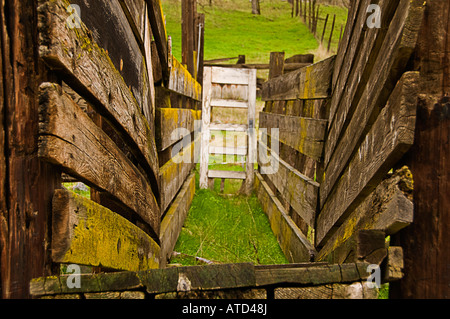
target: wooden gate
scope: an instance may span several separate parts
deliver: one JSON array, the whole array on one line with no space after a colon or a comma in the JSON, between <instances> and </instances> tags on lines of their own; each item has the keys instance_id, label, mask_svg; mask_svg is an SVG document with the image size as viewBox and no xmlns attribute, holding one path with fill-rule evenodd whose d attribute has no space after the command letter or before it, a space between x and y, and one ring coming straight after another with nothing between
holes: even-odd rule
<instances>
[{"instance_id":1,"label":"wooden gate","mask_svg":"<svg viewBox=\"0 0 450 319\"><path fill-rule=\"evenodd\" d=\"M254 165L256 157L255 105L256 103L256 70L250 69L233 69L217 67L205 67L203 80L204 90L202 108L202 133L200 167L200 188L208 188L208 179L220 178L221 179L240 179L244 180L243 189L244 193L249 194L253 188ZM209 162L210 154L219 154L226 155L245 156L245 171L241 172L218 170L209 170ZM222 144L222 147L214 147L210 145L211 135L211 131L223 131L225 135L229 132L240 132L245 133L247 137L245 146L234 144L232 148ZM221 122L220 114L213 114L213 108L224 108L243 109L247 110L247 119L246 124L228 123L225 121Z\"/></svg>"}]
</instances>

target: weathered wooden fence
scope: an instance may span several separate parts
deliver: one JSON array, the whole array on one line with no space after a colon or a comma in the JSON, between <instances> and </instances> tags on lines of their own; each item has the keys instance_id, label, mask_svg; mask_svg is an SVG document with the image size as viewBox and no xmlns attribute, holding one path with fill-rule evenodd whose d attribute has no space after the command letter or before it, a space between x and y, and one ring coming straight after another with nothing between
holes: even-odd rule
<instances>
[{"instance_id":1,"label":"weathered wooden fence","mask_svg":"<svg viewBox=\"0 0 450 319\"><path fill-rule=\"evenodd\" d=\"M189 1L190 9L183 13L192 23L183 27L183 43L188 40L182 62L193 69L189 70L173 57L165 27L160 1L129 0L95 1L40 1L35 4L8 1L8 6L2 5L2 82L8 91L2 94L1 185L1 272L2 296L7 298L28 297L30 278L60 273L60 264L76 264L94 267L94 271L111 270L135 271L163 267L175 244L195 190L195 179L192 173L194 152L194 122L200 119L201 87L196 78L197 67L194 63L194 54L203 38L204 18L193 11L195 1ZM78 180L90 186L90 200L62 188L61 172L72 180ZM15 26L8 28L6 16ZM26 71L19 70L17 63L22 64ZM24 154L22 150L26 143L29 147ZM26 98L15 99L18 94Z\"/></svg>"}]
</instances>

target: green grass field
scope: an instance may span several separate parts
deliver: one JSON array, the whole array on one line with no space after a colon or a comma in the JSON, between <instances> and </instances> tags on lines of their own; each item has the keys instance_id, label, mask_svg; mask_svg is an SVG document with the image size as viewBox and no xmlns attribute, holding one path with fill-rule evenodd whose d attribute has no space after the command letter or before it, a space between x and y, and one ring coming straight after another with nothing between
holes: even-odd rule
<instances>
[{"instance_id":1,"label":"green grass field","mask_svg":"<svg viewBox=\"0 0 450 319\"><path fill-rule=\"evenodd\" d=\"M244 0L215 0L210 8L208 1L199 0L198 12L205 14L205 60L246 55L246 63L269 63L270 52L280 52L284 51L287 57L297 54L315 53L319 48L319 43L299 17L291 18L291 6L287 1L275 0L266 0L261 2L261 16L251 14L251 2ZM177 59L181 60L181 2L177 0L162 0L163 10L166 20L167 33L172 37L173 53ZM332 43L332 50L336 51L339 38L340 26L345 24L347 16L347 9L333 6L322 6L320 16L324 18L327 13L336 14L336 22L334 35ZM318 22L318 32L320 36L323 29L323 22ZM327 40L331 30L331 21L327 28ZM324 59L328 53L321 53L317 55Z\"/></svg>"}]
</instances>

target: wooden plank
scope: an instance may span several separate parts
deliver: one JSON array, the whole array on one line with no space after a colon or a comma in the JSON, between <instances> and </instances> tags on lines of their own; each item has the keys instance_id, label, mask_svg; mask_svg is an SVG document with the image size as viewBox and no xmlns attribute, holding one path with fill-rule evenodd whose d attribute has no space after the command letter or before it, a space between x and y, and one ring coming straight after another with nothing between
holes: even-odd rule
<instances>
[{"instance_id":1,"label":"wooden plank","mask_svg":"<svg viewBox=\"0 0 450 319\"><path fill-rule=\"evenodd\" d=\"M357 263L351 263L340 265L324 265L309 267L293 268L255 269L256 283L257 286L266 286L270 285L274 286L278 285L301 286L312 286L335 283L352 282L368 279L369 275L366 271L368 263L361 262Z\"/></svg>"},{"instance_id":2,"label":"wooden plank","mask_svg":"<svg viewBox=\"0 0 450 319\"><path fill-rule=\"evenodd\" d=\"M303 154L308 156L316 160L320 160L322 156L324 143L325 133L327 125L327 121L323 120L278 114L262 112L260 112L260 128L267 128L267 135L274 137L270 129L274 128L278 128L279 135L278 140Z\"/></svg>"},{"instance_id":3,"label":"wooden plank","mask_svg":"<svg viewBox=\"0 0 450 319\"><path fill-rule=\"evenodd\" d=\"M64 190L56 190L53 200L52 231L52 239L51 248L53 261L59 263L74 263L83 265L100 266L118 270L138 271L154 268L159 268L160 258L160 248L154 240L139 228L117 214L102 206L75 193Z\"/></svg>"},{"instance_id":4,"label":"wooden plank","mask_svg":"<svg viewBox=\"0 0 450 319\"><path fill-rule=\"evenodd\" d=\"M200 170L199 185L200 189L208 189L208 176L209 152L210 132L211 110L211 95L212 89L211 85L212 69L209 67L204 67L203 81L204 89L203 87L202 108L202 120L201 143Z\"/></svg>"},{"instance_id":5,"label":"wooden plank","mask_svg":"<svg viewBox=\"0 0 450 319\"><path fill-rule=\"evenodd\" d=\"M81 274L81 287L79 288L74 287L70 289L67 283L69 275L54 276L35 278L29 283L30 294L35 297L45 295L66 294L98 292L118 291L138 289L144 287L143 283L139 276L141 272L133 272L126 271L122 272L114 272L89 275ZM154 271L158 271L158 269L151 269Z\"/></svg>"},{"instance_id":6,"label":"wooden plank","mask_svg":"<svg viewBox=\"0 0 450 319\"><path fill-rule=\"evenodd\" d=\"M346 126L342 128L342 123L334 122L330 129L325 147L325 161L328 166L325 171L330 186L334 184L351 155L377 116L386 103L395 86L400 79L408 61L416 45L417 35L420 25L415 21L421 21L423 14L423 3L417 0L413 1L404 0L400 2L382 46L373 67L374 72L371 73L360 99ZM321 198L326 198L326 193L331 187L325 187L321 191Z\"/></svg>"},{"instance_id":7,"label":"wooden plank","mask_svg":"<svg viewBox=\"0 0 450 319\"><path fill-rule=\"evenodd\" d=\"M361 6L362 0L355 0L350 3L346 26L341 42L338 48L334 70L332 77L332 88L334 92L337 80L340 75L340 71L345 57L348 50L349 44L351 40L357 19L357 15ZM367 5L365 8L367 9Z\"/></svg>"},{"instance_id":8,"label":"wooden plank","mask_svg":"<svg viewBox=\"0 0 450 319\"><path fill-rule=\"evenodd\" d=\"M159 173L159 167L156 147L152 130L153 122L148 123L141 111L133 95L105 52L95 42L90 39L88 30L82 23L81 28L67 28L65 22L69 15L62 0L51 2L46 2L39 7L40 55L50 68L62 74L65 80L93 106L97 112L107 120L127 143L131 151L145 169L150 180L154 194L159 194L157 177Z\"/></svg>"},{"instance_id":9,"label":"wooden plank","mask_svg":"<svg viewBox=\"0 0 450 319\"><path fill-rule=\"evenodd\" d=\"M246 174L245 172L233 171L210 170L208 172L208 178L212 178L229 179L238 179L245 180L246 178Z\"/></svg>"},{"instance_id":10,"label":"wooden plank","mask_svg":"<svg viewBox=\"0 0 450 319\"><path fill-rule=\"evenodd\" d=\"M160 239L161 247L160 261L161 267L165 267L165 266L171 255L183 226L195 192L195 174L191 173L184 183L179 193L162 220L161 225Z\"/></svg>"},{"instance_id":11,"label":"wooden plank","mask_svg":"<svg viewBox=\"0 0 450 319\"><path fill-rule=\"evenodd\" d=\"M323 99L328 98L331 94L331 78L335 59L335 55L325 60L289 73L285 75L270 80L264 83L262 89L262 101L284 100L307 99Z\"/></svg>"},{"instance_id":12,"label":"wooden plank","mask_svg":"<svg viewBox=\"0 0 450 319\"><path fill-rule=\"evenodd\" d=\"M220 147L210 146L209 149L209 153L212 154L232 155L244 156L247 155L247 147Z\"/></svg>"},{"instance_id":13,"label":"wooden plank","mask_svg":"<svg viewBox=\"0 0 450 319\"><path fill-rule=\"evenodd\" d=\"M394 91L388 103L366 136L363 142L354 155L332 193L325 202L317 220L316 236L318 247L323 246L324 242L331 236L335 229L378 184L388 171L395 164L414 142L414 133L415 125L418 72L411 72L405 74Z\"/></svg>"},{"instance_id":14,"label":"wooden plank","mask_svg":"<svg viewBox=\"0 0 450 319\"><path fill-rule=\"evenodd\" d=\"M303 234L299 228L297 227L274 194L258 172L255 172L255 190L264 212L268 216L271 228L279 243L282 250L286 257L291 263L308 262L314 259L317 253L314 247Z\"/></svg>"},{"instance_id":15,"label":"wooden plank","mask_svg":"<svg viewBox=\"0 0 450 319\"><path fill-rule=\"evenodd\" d=\"M342 104L351 104L351 99L348 103L344 98L341 102L341 97L348 95L354 95L356 88L365 86L368 76L363 76L363 72L370 74L372 70L373 62L376 58L382 43L387 32L387 28L374 28L365 30L367 15L367 8L370 1L363 0L360 7L354 29L352 38L350 39L349 48L346 52L333 92L330 108L330 122L334 121L336 116L341 116L341 113L336 113L338 108ZM380 0L378 4L382 13L382 25L389 25L398 3L398 1L384 0Z\"/></svg>"},{"instance_id":16,"label":"wooden plank","mask_svg":"<svg viewBox=\"0 0 450 319\"><path fill-rule=\"evenodd\" d=\"M194 157L195 147L197 147L200 140L200 137L197 140L193 141L179 153L171 158L169 161L160 168L161 200L161 211L164 212L169 206L172 201L175 197L187 178L195 164Z\"/></svg>"},{"instance_id":17,"label":"wooden plank","mask_svg":"<svg viewBox=\"0 0 450 319\"><path fill-rule=\"evenodd\" d=\"M191 74L176 58L172 56L172 65L170 69L170 75L169 82L167 88L172 91L182 95L193 99L199 101L201 97L202 90L201 86Z\"/></svg>"},{"instance_id":18,"label":"wooden plank","mask_svg":"<svg viewBox=\"0 0 450 319\"><path fill-rule=\"evenodd\" d=\"M211 82L221 84L233 84L248 85L248 76L250 70L236 69L232 69L220 67L211 67Z\"/></svg>"},{"instance_id":19,"label":"wooden plank","mask_svg":"<svg viewBox=\"0 0 450 319\"><path fill-rule=\"evenodd\" d=\"M216 67L238 69L248 69L265 70L270 69L270 64L256 64L248 63L240 64L242 63L234 64L229 64L209 63L205 63L204 66ZM284 66L284 71L292 71L309 66L313 63L286 63Z\"/></svg>"},{"instance_id":20,"label":"wooden plank","mask_svg":"<svg viewBox=\"0 0 450 319\"><path fill-rule=\"evenodd\" d=\"M195 131L195 121L199 121L201 118L201 111L197 111L190 109L164 108L158 108L156 114L156 142L158 150L164 150L179 141L187 135Z\"/></svg>"},{"instance_id":21,"label":"wooden plank","mask_svg":"<svg viewBox=\"0 0 450 319\"><path fill-rule=\"evenodd\" d=\"M247 109L249 103L246 101L241 101L225 99L212 99L211 102L211 106L213 107L217 107L236 108L242 108Z\"/></svg>"},{"instance_id":22,"label":"wooden plank","mask_svg":"<svg viewBox=\"0 0 450 319\"><path fill-rule=\"evenodd\" d=\"M170 70L168 60L169 59L168 52L169 54L168 46L167 35L162 7L160 0L145 0L147 4L148 15L152 29L152 33L155 40L157 51L159 58L163 76L165 83L168 83L170 76Z\"/></svg>"},{"instance_id":23,"label":"wooden plank","mask_svg":"<svg viewBox=\"0 0 450 319\"><path fill-rule=\"evenodd\" d=\"M149 224L155 233L159 234L160 216L158 205L146 178L119 149L116 145L73 101L67 94L61 93L61 89L57 84L43 83L40 87L39 96L40 100L39 147L38 153L39 157L62 167L69 175L77 177L83 182L100 190L107 192L135 212L145 222Z\"/></svg>"},{"instance_id":24,"label":"wooden plank","mask_svg":"<svg viewBox=\"0 0 450 319\"><path fill-rule=\"evenodd\" d=\"M143 47L143 42L145 35L145 27L146 7L146 2L143 0L118 0L121 6L136 37L139 44Z\"/></svg>"},{"instance_id":25,"label":"wooden plank","mask_svg":"<svg viewBox=\"0 0 450 319\"><path fill-rule=\"evenodd\" d=\"M86 40L84 38L81 42L90 41L94 41L106 52L115 68L119 71L125 82L132 92L141 109L145 108L147 93L145 83L142 79L147 72L144 60L144 54L142 50L142 43L137 41L132 28L118 0L100 0L92 3L82 0L75 0L70 2L80 6L82 21L91 32ZM65 17L60 23L66 24ZM65 10L67 5L62 2ZM148 122L152 121L149 117ZM82 32L78 35L82 36Z\"/></svg>"},{"instance_id":26,"label":"wooden plank","mask_svg":"<svg viewBox=\"0 0 450 319\"><path fill-rule=\"evenodd\" d=\"M376 188L350 215L334 234L330 238L319 252L316 260L327 260L334 263L335 259L333 251L344 245L347 240L358 230L367 229L376 229L384 231L388 235L392 235L412 223L414 213L413 204L410 198L413 187L413 182L412 175L409 169L405 166L395 172L380 183ZM345 257L349 254L344 252L342 255Z\"/></svg>"},{"instance_id":27,"label":"wooden plank","mask_svg":"<svg viewBox=\"0 0 450 319\"><path fill-rule=\"evenodd\" d=\"M164 269L144 271L138 274L146 289L147 293L184 292L198 290L212 290L255 286L255 273L253 264L247 263L239 264L224 264L201 266L179 267Z\"/></svg>"},{"instance_id":28,"label":"wooden plank","mask_svg":"<svg viewBox=\"0 0 450 319\"><path fill-rule=\"evenodd\" d=\"M223 124L213 123L209 125L209 130L214 131L221 131L240 132L246 132L248 131L248 127L247 125L233 124Z\"/></svg>"},{"instance_id":29,"label":"wooden plank","mask_svg":"<svg viewBox=\"0 0 450 319\"><path fill-rule=\"evenodd\" d=\"M283 160L274 152L269 149L261 140L259 143L260 150L259 167L264 167L263 163L267 163L270 159L266 156L270 152L271 159L270 157L271 164L277 171L271 174L266 174L267 178L270 180L280 193L283 199L287 201L297 213L309 226L314 227L319 188L319 184L299 172L294 168Z\"/></svg>"}]
</instances>

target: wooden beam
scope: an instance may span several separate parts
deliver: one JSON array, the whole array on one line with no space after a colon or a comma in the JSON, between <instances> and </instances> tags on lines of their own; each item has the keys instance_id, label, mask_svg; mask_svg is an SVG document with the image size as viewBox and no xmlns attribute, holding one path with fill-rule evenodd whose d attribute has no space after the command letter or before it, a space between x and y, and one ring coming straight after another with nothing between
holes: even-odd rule
<instances>
[{"instance_id":1,"label":"wooden beam","mask_svg":"<svg viewBox=\"0 0 450 319\"><path fill-rule=\"evenodd\" d=\"M282 198L287 201L296 212L309 226L314 227L315 221L316 209L318 198L319 184L299 172L283 160L276 154L268 148L265 144L260 141L259 144L260 149L259 154L260 155L258 164L260 168L264 167L264 162L271 161L271 166L275 168L277 172L265 174L267 177L279 191ZM267 155L270 151L271 156L270 160Z\"/></svg>"},{"instance_id":2,"label":"wooden beam","mask_svg":"<svg viewBox=\"0 0 450 319\"><path fill-rule=\"evenodd\" d=\"M361 135L364 129L361 122L368 122L366 105L362 104L357 114L355 114L351 121L351 125L347 128L345 134L341 137L338 145L331 159L325 169L321 181L321 208L338 179L348 160L351 154L345 154L342 152L352 153L354 147L358 141L362 139ZM402 77L392 92L386 104L398 109L402 108L406 109L411 108L416 104L418 79L419 74L416 72L407 72ZM326 147L331 143L329 134L325 148L325 163L327 156L330 157Z\"/></svg>"},{"instance_id":3,"label":"wooden beam","mask_svg":"<svg viewBox=\"0 0 450 319\"><path fill-rule=\"evenodd\" d=\"M213 107L217 107L236 108L242 108L247 109L249 103L246 101L241 101L226 99L212 99L211 102L211 106Z\"/></svg>"},{"instance_id":4,"label":"wooden beam","mask_svg":"<svg viewBox=\"0 0 450 319\"><path fill-rule=\"evenodd\" d=\"M270 69L270 64L253 64L249 63L241 64L242 63L234 64L229 64L209 63L204 63L204 66L217 67L236 69L236 68L263 70ZM284 66L284 71L292 71L300 69L311 65L313 63L305 62L301 62L297 63L291 62L293 63L285 63Z\"/></svg>"},{"instance_id":5,"label":"wooden beam","mask_svg":"<svg viewBox=\"0 0 450 319\"><path fill-rule=\"evenodd\" d=\"M364 262L360 262L356 263L351 263L340 265L320 265L307 267L291 268L275 268L271 269L255 267L256 285L259 286L277 286L275 285L284 286L312 286L328 284L361 281L367 279L370 274L366 271L369 264Z\"/></svg>"},{"instance_id":6,"label":"wooden beam","mask_svg":"<svg viewBox=\"0 0 450 319\"><path fill-rule=\"evenodd\" d=\"M92 41L99 45L106 53L114 66L119 72L126 84L129 88L141 109L148 107L148 81L143 81L143 78L148 75L145 61L144 44L143 39L140 35L136 36L139 31L133 28L134 23L130 23L126 12L122 9L127 6L118 0L99 0L92 3L81 0L74 0L69 3L79 5L81 12L81 21L91 32L85 35L81 32L79 34L81 43ZM70 29L66 25L66 18L61 17L60 23L64 25L65 28ZM68 2L61 1L60 3L66 11ZM81 30L81 28L71 28L81 31ZM65 16L71 13L65 12ZM115 33L110 31L115 29ZM71 48L66 48L69 52ZM151 118L146 119L151 122ZM107 19L104 18L107 13Z\"/></svg>"},{"instance_id":7,"label":"wooden beam","mask_svg":"<svg viewBox=\"0 0 450 319\"><path fill-rule=\"evenodd\" d=\"M306 237L292 220L272 191L259 173L255 172L255 190L264 212L268 216L271 228L279 243L287 259L291 262L295 263L312 261L317 253L313 245L308 240Z\"/></svg>"},{"instance_id":8,"label":"wooden beam","mask_svg":"<svg viewBox=\"0 0 450 319\"><path fill-rule=\"evenodd\" d=\"M153 194L148 180L119 149L116 145L78 106L66 93L60 93L62 89L58 85L50 83L44 83L40 86L39 97L40 104L39 143L38 154L40 158L62 167L69 175L74 176L101 191L107 192L132 210L145 222L149 224L155 233L159 234L160 218L159 207Z\"/></svg>"},{"instance_id":9,"label":"wooden beam","mask_svg":"<svg viewBox=\"0 0 450 319\"><path fill-rule=\"evenodd\" d=\"M414 142L414 131L415 127L417 87L416 83L418 76L418 72L411 72L405 74L385 107L375 122L351 160L330 196L323 201L321 197L322 209L317 219L316 238L320 248L329 237L343 221L371 191L375 188L391 167L395 164Z\"/></svg>"},{"instance_id":10,"label":"wooden beam","mask_svg":"<svg viewBox=\"0 0 450 319\"><path fill-rule=\"evenodd\" d=\"M262 93L262 101L284 100L307 99L321 99L328 98L331 94L331 78L335 60L335 56L322 61L287 74L268 81L263 84Z\"/></svg>"},{"instance_id":11,"label":"wooden beam","mask_svg":"<svg viewBox=\"0 0 450 319\"><path fill-rule=\"evenodd\" d=\"M59 263L73 263L82 265L99 266L106 267L111 269L132 271L145 270L153 268L159 268L160 258L160 248L156 242L139 228L117 214L102 206L75 193L64 190L55 190L52 206L53 213L52 218L52 261Z\"/></svg>"},{"instance_id":12,"label":"wooden beam","mask_svg":"<svg viewBox=\"0 0 450 319\"><path fill-rule=\"evenodd\" d=\"M225 68L221 67L211 67L211 83L224 84L229 84L248 85L248 79L250 70L234 69Z\"/></svg>"},{"instance_id":13,"label":"wooden beam","mask_svg":"<svg viewBox=\"0 0 450 319\"><path fill-rule=\"evenodd\" d=\"M334 71L339 73L333 92L330 108L330 123L334 120L335 115L342 118L341 114L337 112L338 106L350 108L352 100L349 101L344 97L348 95L355 96L357 87L364 87L369 76L372 71L373 63L378 54L387 32L388 28L373 28L363 32L367 17L367 8L370 1L363 0L356 19L354 32L349 44L349 48L344 54L342 69ZM378 4L382 13L381 25L389 25L398 4L388 0L382 0Z\"/></svg>"},{"instance_id":14,"label":"wooden beam","mask_svg":"<svg viewBox=\"0 0 450 319\"><path fill-rule=\"evenodd\" d=\"M246 178L246 174L245 172L233 171L210 170L208 172L208 178L212 178L229 179L238 179L245 180Z\"/></svg>"},{"instance_id":15,"label":"wooden beam","mask_svg":"<svg viewBox=\"0 0 450 319\"><path fill-rule=\"evenodd\" d=\"M155 41L160 62L164 81L168 83L170 76L170 70L168 61L169 59L168 52L169 54L168 45L167 33L166 31L164 17L160 0L145 0L147 3L148 16L150 21L151 26L153 35Z\"/></svg>"},{"instance_id":16,"label":"wooden beam","mask_svg":"<svg viewBox=\"0 0 450 319\"><path fill-rule=\"evenodd\" d=\"M249 70L248 75L248 94L247 99L248 103L247 120L248 129L247 134L247 141L248 153L246 159L246 177L245 181L242 186L243 194L249 195L252 193L254 185L254 167L257 160L256 149L257 149L256 118L256 94L257 86L256 70Z\"/></svg>"},{"instance_id":17,"label":"wooden beam","mask_svg":"<svg viewBox=\"0 0 450 319\"><path fill-rule=\"evenodd\" d=\"M201 118L201 111L197 111L190 109L166 108L158 108L156 114L156 142L157 146L160 151L165 149L179 141L186 136L188 132L191 133L195 131L195 121L199 121Z\"/></svg>"},{"instance_id":18,"label":"wooden beam","mask_svg":"<svg viewBox=\"0 0 450 319\"><path fill-rule=\"evenodd\" d=\"M50 68L62 75L65 81L93 106L95 110L107 120L127 143L132 153L139 161L151 179L153 192L159 195L158 184L159 167L156 147L152 130L153 121L149 123L140 110L135 98L105 52L90 38L88 29L82 24L80 28L66 28L66 20L70 17L62 0L52 2L46 2L38 8L39 18L40 44L39 51L40 55Z\"/></svg>"},{"instance_id":19,"label":"wooden beam","mask_svg":"<svg viewBox=\"0 0 450 319\"><path fill-rule=\"evenodd\" d=\"M278 140L305 155L319 161L322 157L326 129L328 121L323 120L278 114L272 113L260 112L260 118L259 127L268 129L266 134L274 138L272 131L273 128L278 128L279 135Z\"/></svg>"},{"instance_id":20,"label":"wooden beam","mask_svg":"<svg viewBox=\"0 0 450 319\"><path fill-rule=\"evenodd\" d=\"M179 193L162 220L161 225L160 239L161 247L161 267L165 267L171 255L176 243L187 215L190 206L195 193L195 174L191 173L187 178L182 187Z\"/></svg>"},{"instance_id":21,"label":"wooden beam","mask_svg":"<svg viewBox=\"0 0 450 319\"><path fill-rule=\"evenodd\" d=\"M421 26L414 21L421 21L423 14L423 2L402 0L396 11L384 41L373 67L374 72L371 73L360 99L351 114L346 115L349 120L335 121L329 125L329 131L327 141L325 145L325 160L328 179L332 175L335 182L345 165L368 129L373 123L388 100L397 83L400 79L416 45L418 31ZM321 190L321 198L327 197Z\"/></svg>"}]
</instances>

